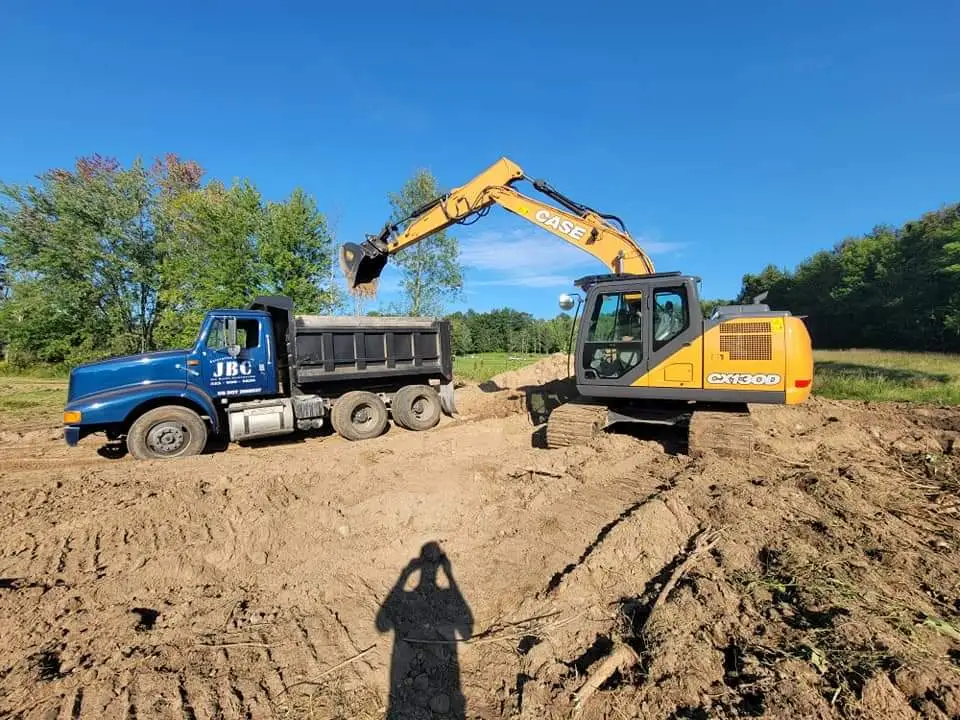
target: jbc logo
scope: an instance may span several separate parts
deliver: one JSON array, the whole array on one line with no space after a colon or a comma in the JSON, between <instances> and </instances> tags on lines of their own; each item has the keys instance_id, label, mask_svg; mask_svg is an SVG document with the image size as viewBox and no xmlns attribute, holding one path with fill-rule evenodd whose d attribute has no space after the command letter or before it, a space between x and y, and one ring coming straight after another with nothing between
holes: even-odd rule
<instances>
[{"instance_id":1,"label":"jbc logo","mask_svg":"<svg viewBox=\"0 0 960 720\"><path fill-rule=\"evenodd\" d=\"M216 378L247 376L252 375L252 366L249 360L244 360L238 361L234 360L228 361L218 361L215 366L213 377Z\"/></svg>"}]
</instances>

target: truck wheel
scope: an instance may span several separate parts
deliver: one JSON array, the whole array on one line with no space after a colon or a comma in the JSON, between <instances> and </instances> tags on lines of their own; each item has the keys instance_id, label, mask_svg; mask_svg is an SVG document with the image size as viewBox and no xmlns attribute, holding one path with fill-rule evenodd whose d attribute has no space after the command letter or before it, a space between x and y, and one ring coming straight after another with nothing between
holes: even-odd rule
<instances>
[{"instance_id":1,"label":"truck wheel","mask_svg":"<svg viewBox=\"0 0 960 720\"><path fill-rule=\"evenodd\" d=\"M431 387L427 385L410 385L402 388L394 394L391 404L394 421L400 426L410 430L419 431L430 429L438 424L441 413L441 405L438 393Z\"/></svg>"},{"instance_id":2,"label":"truck wheel","mask_svg":"<svg viewBox=\"0 0 960 720\"><path fill-rule=\"evenodd\" d=\"M192 410L179 406L164 406L149 411L140 416L128 430L126 443L131 455L138 459L165 459L198 455L205 447L208 435L206 423Z\"/></svg>"},{"instance_id":3,"label":"truck wheel","mask_svg":"<svg viewBox=\"0 0 960 720\"><path fill-rule=\"evenodd\" d=\"M334 403L331 413L331 421L334 428L342 437L350 441L369 439L379 436L386 430L388 416L386 407L382 400L375 394L363 391L352 391L343 395Z\"/></svg>"}]
</instances>

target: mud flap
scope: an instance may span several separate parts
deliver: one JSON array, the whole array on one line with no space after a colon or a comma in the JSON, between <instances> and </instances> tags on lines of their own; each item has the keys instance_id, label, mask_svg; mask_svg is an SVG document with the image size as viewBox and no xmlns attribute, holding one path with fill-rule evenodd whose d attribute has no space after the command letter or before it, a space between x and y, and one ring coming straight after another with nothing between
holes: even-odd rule
<instances>
[{"instance_id":1,"label":"mud flap","mask_svg":"<svg viewBox=\"0 0 960 720\"><path fill-rule=\"evenodd\" d=\"M455 419L459 417L455 404L454 387L452 382L440 383L439 389L439 393L441 408L446 414Z\"/></svg>"}]
</instances>

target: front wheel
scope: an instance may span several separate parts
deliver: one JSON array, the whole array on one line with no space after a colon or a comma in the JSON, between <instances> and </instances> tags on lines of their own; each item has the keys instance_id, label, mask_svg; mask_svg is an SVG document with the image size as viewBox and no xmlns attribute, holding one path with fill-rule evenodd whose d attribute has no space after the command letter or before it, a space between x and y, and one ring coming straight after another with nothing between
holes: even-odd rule
<instances>
[{"instance_id":1,"label":"front wheel","mask_svg":"<svg viewBox=\"0 0 960 720\"><path fill-rule=\"evenodd\" d=\"M131 426L127 434L126 444L131 455L138 459L166 459L196 455L203 451L208 437L207 426L200 416L188 408L177 406L163 406L149 411L140 416Z\"/></svg>"}]
</instances>

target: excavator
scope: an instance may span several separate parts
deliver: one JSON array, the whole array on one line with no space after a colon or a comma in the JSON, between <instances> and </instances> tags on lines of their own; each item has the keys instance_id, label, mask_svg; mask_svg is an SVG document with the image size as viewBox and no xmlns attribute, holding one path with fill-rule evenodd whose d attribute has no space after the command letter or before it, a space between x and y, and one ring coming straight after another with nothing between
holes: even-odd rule
<instances>
[{"instance_id":1,"label":"excavator","mask_svg":"<svg viewBox=\"0 0 960 720\"><path fill-rule=\"evenodd\" d=\"M621 422L679 426L687 429L688 452L695 457L711 451L725 456L749 455L755 442L749 407L753 404L800 404L812 391L813 367L811 339L802 317L771 309L759 295L751 304L719 306L706 318L702 312L699 294L700 278L678 272L657 272L650 257L631 235L621 219L572 200L543 180L533 180L512 160L503 157L473 179L414 210L408 217L387 223L380 232L360 242L341 245L339 260L352 292L372 295L389 257L453 225L472 223L497 205L596 257L610 272L582 277L573 284L583 292L561 295L561 310L583 312L573 349L575 393L561 403L546 417L546 447L557 448L589 441L605 429ZM553 203L531 198L513 187L524 180Z\"/></svg>"}]
</instances>

